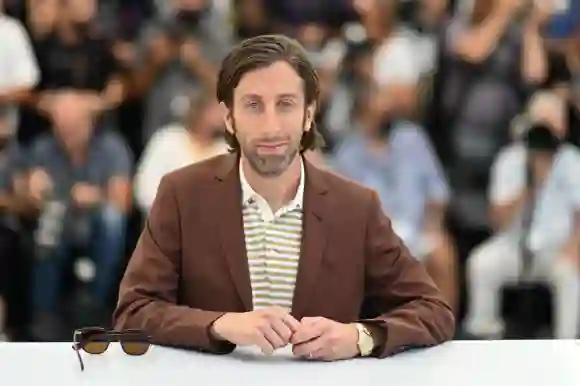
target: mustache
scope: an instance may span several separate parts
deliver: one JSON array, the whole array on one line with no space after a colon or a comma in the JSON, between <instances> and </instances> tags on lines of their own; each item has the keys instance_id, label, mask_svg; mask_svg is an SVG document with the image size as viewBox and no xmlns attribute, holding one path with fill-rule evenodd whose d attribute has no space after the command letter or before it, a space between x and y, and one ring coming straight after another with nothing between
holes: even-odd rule
<instances>
[{"instance_id":1,"label":"mustache","mask_svg":"<svg viewBox=\"0 0 580 386\"><path fill-rule=\"evenodd\" d=\"M289 138L287 137L265 137L267 138L262 138L254 140L252 144L263 145L276 144L289 142Z\"/></svg>"}]
</instances>

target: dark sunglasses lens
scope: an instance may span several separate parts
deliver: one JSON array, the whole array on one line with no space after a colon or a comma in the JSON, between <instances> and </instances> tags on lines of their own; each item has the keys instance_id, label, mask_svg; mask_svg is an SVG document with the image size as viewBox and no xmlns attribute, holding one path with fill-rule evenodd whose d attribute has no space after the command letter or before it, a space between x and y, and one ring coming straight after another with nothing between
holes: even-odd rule
<instances>
[{"instance_id":1,"label":"dark sunglasses lens","mask_svg":"<svg viewBox=\"0 0 580 386\"><path fill-rule=\"evenodd\" d=\"M129 354L127 355L137 356L145 354L148 350L150 346L149 342L141 341L130 340L128 341L121 341L121 345L125 353Z\"/></svg>"},{"instance_id":2,"label":"dark sunglasses lens","mask_svg":"<svg viewBox=\"0 0 580 386\"><path fill-rule=\"evenodd\" d=\"M109 343L107 339L106 334L102 333L95 333L87 336L82 339L84 339L84 343L83 347L86 352L92 354L101 354L107 350Z\"/></svg>"}]
</instances>

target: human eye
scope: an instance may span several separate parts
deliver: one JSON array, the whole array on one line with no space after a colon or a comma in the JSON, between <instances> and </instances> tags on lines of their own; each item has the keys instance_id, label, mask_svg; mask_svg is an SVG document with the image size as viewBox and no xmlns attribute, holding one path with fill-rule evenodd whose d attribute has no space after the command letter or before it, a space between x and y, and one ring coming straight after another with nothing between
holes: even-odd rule
<instances>
[{"instance_id":1,"label":"human eye","mask_svg":"<svg viewBox=\"0 0 580 386\"><path fill-rule=\"evenodd\" d=\"M259 103L256 101L247 101L245 105L246 109L253 111L255 111L259 109Z\"/></svg>"},{"instance_id":2,"label":"human eye","mask_svg":"<svg viewBox=\"0 0 580 386\"><path fill-rule=\"evenodd\" d=\"M284 100L280 100L278 104L282 109L291 109L295 106L295 102L293 100L287 99L282 99Z\"/></svg>"}]
</instances>

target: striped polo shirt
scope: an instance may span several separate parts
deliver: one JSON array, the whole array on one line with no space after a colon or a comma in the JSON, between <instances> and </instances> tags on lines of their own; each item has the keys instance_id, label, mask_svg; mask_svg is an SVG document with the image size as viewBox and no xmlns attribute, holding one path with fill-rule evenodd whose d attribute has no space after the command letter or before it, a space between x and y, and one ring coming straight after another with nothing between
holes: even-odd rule
<instances>
[{"instance_id":1,"label":"striped polo shirt","mask_svg":"<svg viewBox=\"0 0 580 386\"><path fill-rule=\"evenodd\" d=\"M265 199L255 192L246 180L240 163L239 171L242 189L242 203L245 240L252 290L254 310L274 306L291 309L299 260L302 235L302 213L305 178L304 167L301 162L301 176L299 185L296 195L292 201L274 213Z\"/></svg>"}]
</instances>

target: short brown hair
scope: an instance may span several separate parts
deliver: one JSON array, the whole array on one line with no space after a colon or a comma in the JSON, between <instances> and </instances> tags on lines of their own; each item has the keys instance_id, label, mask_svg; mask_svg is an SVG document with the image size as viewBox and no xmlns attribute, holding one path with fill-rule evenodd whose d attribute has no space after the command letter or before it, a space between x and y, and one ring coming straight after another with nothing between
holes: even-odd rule
<instances>
[{"instance_id":1,"label":"short brown hair","mask_svg":"<svg viewBox=\"0 0 580 386\"><path fill-rule=\"evenodd\" d=\"M279 61L284 61L291 65L304 82L304 93L306 106L317 105L319 101L320 88L318 75L308 58L305 49L295 40L283 35L268 34L246 39L235 46L222 62L217 81L217 98L220 103L224 103L230 110L234 106L233 94L241 79L247 73L262 68L268 67ZM301 152L318 148L325 144L313 121L311 129L304 133L301 142ZM226 131L226 141L233 151L239 151L240 146L235 136Z\"/></svg>"}]
</instances>

